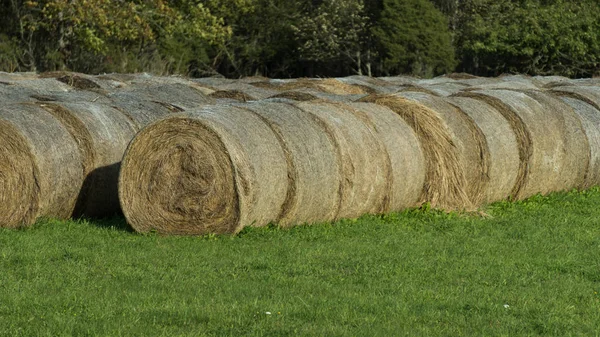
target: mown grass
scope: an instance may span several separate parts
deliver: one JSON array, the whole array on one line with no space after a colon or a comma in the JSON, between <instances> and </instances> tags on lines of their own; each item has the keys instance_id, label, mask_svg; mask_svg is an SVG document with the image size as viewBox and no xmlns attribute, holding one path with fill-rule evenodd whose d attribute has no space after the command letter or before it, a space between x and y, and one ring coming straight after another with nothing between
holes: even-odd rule
<instances>
[{"instance_id":1,"label":"mown grass","mask_svg":"<svg viewBox=\"0 0 600 337\"><path fill-rule=\"evenodd\" d=\"M382 216L366 216L357 220L301 227L285 230L274 227L245 230L237 236L170 237L136 234L128 231L123 219L100 221L44 221L27 230L0 230L0 336L300 336L599 336L600 325L600 188L586 191L555 194L515 203L503 202L485 208L490 217L444 213L420 209Z\"/></svg>"}]
</instances>

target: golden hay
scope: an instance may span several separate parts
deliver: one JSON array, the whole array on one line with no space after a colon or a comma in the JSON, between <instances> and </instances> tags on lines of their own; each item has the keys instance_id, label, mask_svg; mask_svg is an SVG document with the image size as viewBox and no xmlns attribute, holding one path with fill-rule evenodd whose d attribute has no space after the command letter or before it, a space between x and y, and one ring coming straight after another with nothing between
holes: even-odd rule
<instances>
[{"instance_id":1,"label":"golden hay","mask_svg":"<svg viewBox=\"0 0 600 337\"><path fill-rule=\"evenodd\" d=\"M0 108L0 149L0 180L2 184L0 191L0 226L10 228L29 226L41 217L51 217L65 219L71 216L75 205L78 193L83 182L82 161L77 144L62 124L47 112L33 104L9 104Z\"/></svg>"},{"instance_id":2,"label":"golden hay","mask_svg":"<svg viewBox=\"0 0 600 337\"><path fill-rule=\"evenodd\" d=\"M486 139L481 130L471 117L450 103L447 99L418 92L404 92L397 95L422 105L436 112L447 127L452 141L456 149L456 157L458 161L458 165L463 171L463 175L466 180L465 190L471 202L475 205L481 204L489 179L489 165L490 157Z\"/></svg>"},{"instance_id":3,"label":"golden hay","mask_svg":"<svg viewBox=\"0 0 600 337\"><path fill-rule=\"evenodd\" d=\"M154 230L164 234L199 235L209 233L233 233L248 225L261 226L278 220L284 212L284 205L289 194L289 170L284 150L281 146L282 140L260 116L246 109L225 105L206 107L198 111L169 116L148 126L137 135L128 148L123 160L119 185L120 199L125 216L134 229L143 232Z\"/></svg>"},{"instance_id":4,"label":"golden hay","mask_svg":"<svg viewBox=\"0 0 600 337\"><path fill-rule=\"evenodd\" d=\"M474 98L486 102L501 112L511 125L518 140L520 165L516 183L511 194L512 198L521 199L540 193L546 193L584 186L585 174L589 164L589 144L580 120L571 108L548 94L538 91L496 90L481 90L483 91L464 92L459 95Z\"/></svg>"},{"instance_id":5,"label":"golden hay","mask_svg":"<svg viewBox=\"0 0 600 337\"><path fill-rule=\"evenodd\" d=\"M408 123L417 134L424 152L426 165L425 183L422 194L422 201L430 202L432 206L447 209L473 209L474 207L466 192L467 184L464 174L464 170L459 159L456 146L452 140L450 131L437 112L430 109L419 103L395 95L372 95L360 100L385 106L394 111Z\"/></svg>"}]
</instances>

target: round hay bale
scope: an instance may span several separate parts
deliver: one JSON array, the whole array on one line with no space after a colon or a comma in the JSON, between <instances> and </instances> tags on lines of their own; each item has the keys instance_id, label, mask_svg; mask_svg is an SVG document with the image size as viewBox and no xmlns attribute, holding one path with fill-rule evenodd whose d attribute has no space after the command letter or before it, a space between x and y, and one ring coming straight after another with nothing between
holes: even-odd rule
<instances>
[{"instance_id":1,"label":"round hay bale","mask_svg":"<svg viewBox=\"0 0 600 337\"><path fill-rule=\"evenodd\" d=\"M516 182L520 164L519 153L519 147L516 136L511 125L498 110L483 101L478 100L466 97L448 97L448 102L458 108L472 119L481 131L485 139L486 150L483 158L489 157L485 160L487 168L483 173L486 175L485 180L485 184L482 188L480 202L484 204L507 199L510 197Z\"/></svg>"},{"instance_id":2,"label":"round hay bale","mask_svg":"<svg viewBox=\"0 0 600 337\"><path fill-rule=\"evenodd\" d=\"M429 94L435 96L439 96L437 93L430 89L428 85L427 86L412 84L408 84L397 88L399 89L396 91L399 92L419 92Z\"/></svg>"},{"instance_id":3,"label":"round hay bale","mask_svg":"<svg viewBox=\"0 0 600 337\"><path fill-rule=\"evenodd\" d=\"M458 157L458 151L453 141L451 133L448 127L437 112L428 108L422 104L397 95L370 95L360 101L373 103L387 107L396 113L409 124L417 135L424 153L426 171L421 200L429 202L434 207L446 209L472 209L473 205L466 191L467 184L461 162Z\"/></svg>"},{"instance_id":4,"label":"round hay bale","mask_svg":"<svg viewBox=\"0 0 600 337\"><path fill-rule=\"evenodd\" d=\"M120 163L128 143L132 140L136 132L136 126L125 116L117 110L105 105L83 102L76 103L62 102L44 102L37 105L47 111L63 124L71 135L75 139L81 154L84 182L77 199L77 203L73 213L75 217L85 216L90 217L104 217L120 213L120 207L118 199L118 179Z\"/></svg>"},{"instance_id":5,"label":"round hay bale","mask_svg":"<svg viewBox=\"0 0 600 337\"><path fill-rule=\"evenodd\" d=\"M419 92L403 92L396 95L405 98L423 105L435 112L444 122L447 127L452 142L457 150L456 157L458 161L458 167L462 168L464 177L466 181L464 188L471 202L475 205L480 205L484 196L489 180L489 169L490 155L485 136L473 119L455 106L446 99Z\"/></svg>"},{"instance_id":6,"label":"round hay bale","mask_svg":"<svg viewBox=\"0 0 600 337\"><path fill-rule=\"evenodd\" d=\"M481 100L491 105L503 114L515 131L519 145L520 166L516 184L511 195L517 199L523 199L538 193L545 194L551 192L574 188L583 186L586 171L589 164L589 145L584 131L580 121L573 110L564 103L549 95L539 91L531 91L521 92L513 90L486 90L480 91L464 92L458 95Z\"/></svg>"},{"instance_id":7,"label":"round hay bale","mask_svg":"<svg viewBox=\"0 0 600 337\"><path fill-rule=\"evenodd\" d=\"M275 95L280 91L254 85L254 83L249 83L241 82L237 80L217 81L201 81L205 79L194 80L194 82L198 84L209 88L215 91L234 92L239 92L243 94L253 98L252 100L257 99L264 99Z\"/></svg>"},{"instance_id":8,"label":"round hay bale","mask_svg":"<svg viewBox=\"0 0 600 337\"><path fill-rule=\"evenodd\" d=\"M339 175L341 182L339 192L339 208L336 218L356 218L367 213L375 214L389 211L390 207L389 189L391 188L392 171L390 159L381 140L376 137L375 126L366 114L343 104L322 102L299 102L294 105L307 113L311 114L322 126L335 144L340 170Z\"/></svg>"},{"instance_id":9,"label":"round hay bale","mask_svg":"<svg viewBox=\"0 0 600 337\"><path fill-rule=\"evenodd\" d=\"M12 228L29 226L42 217L65 219L71 216L83 180L80 152L75 141L61 123L44 110L33 104L11 104L0 107L0 187L0 226Z\"/></svg>"},{"instance_id":10,"label":"round hay bale","mask_svg":"<svg viewBox=\"0 0 600 337\"><path fill-rule=\"evenodd\" d=\"M348 85L354 86L359 88L363 90L365 94L369 94L380 93L378 94L391 93L397 91L397 87L388 82L375 78L364 76L349 76L351 77L336 78L336 80Z\"/></svg>"},{"instance_id":11,"label":"round hay bale","mask_svg":"<svg viewBox=\"0 0 600 337\"><path fill-rule=\"evenodd\" d=\"M573 85L571 86L562 86L553 88L551 91L554 94L561 97L571 97L585 102L593 106L598 109L600 109L600 86L585 86Z\"/></svg>"},{"instance_id":12,"label":"round hay bale","mask_svg":"<svg viewBox=\"0 0 600 337\"><path fill-rule=\"evenodd\" d=\"M246 226L262 226L279 219L289 192L287 155L281 147L281 140L256 113L232 106L210 106L197 111L169 116L150 125L140 132L130 144L123 159L119 185L120 199L125 216L134 229L141 232L155 231L165 234L199 235L210 233L234 233Z\"/></svg>"},{"instance_id":13,"label":"round hay bale","mask_svg":"<svg viewBox=\"0 0 600 337\"><path fill-rule=\"evenodd\" d=\"M456 80L475 79L476 79L479 77L468 73L462 72L459 73L451 73L443 76L454 80Z\"/></svg>"},{"instance_id":14,"label":"round hay bale","mask_svg":"<svg viewBox=\"0 0 600 337\"><path fill-rule=\"evenodd\" d=\"M290 226L300 224L335 220L340 211L341 167L338 148L331 134L327 132L326 125L313 115L302 110L288 103L263 101L239 106L254 112L273 129L282 145L288 165L288 192L277 221L282 226Z\"/></svg>"},{"instance_id":15,"label":"round hay bale","mask_svg":"<svg viewBox=\"0 0 600 337\"><path fill-rule=\"evenodd\" d=\"M581 119L582 124L588 139L588 142L590 146L590 164L585 177L583 188L588 188L594 186L600 185L600 110L598 106L594 104L590 104L586 99L579 99L568 94L562 97L559 92L558 95L562 101L571 106Z\"/></svg>"},{"instance_id":16,"label":"round hay bale","mask_svg":"<svg viewBox=\"0 0 600 337\"><path fill-rule=\"evenodd\" d=\"M543 88L551 88L556 86L567 85L571 85L570 82L571 81L569 78L562 76L534 76L533 78L539 83L540 83Z\"/></svg>"},{"instance_id":17,"label":"round hay bale","mask_svg":"<svg viewBox=\"0 0 600 337\"><path fill-rule=\"evenodd\" d=\"M389 178L387 195L389 207L388 211L398 211L417 206L421 200L425 179L425 156L417 135L409 125L395 112L384 106L368 103L348 103L347 105L355 111L366 116L365 124L382 144L387 155L391 168L391 174Z\"/></svg>"}]
</instances>

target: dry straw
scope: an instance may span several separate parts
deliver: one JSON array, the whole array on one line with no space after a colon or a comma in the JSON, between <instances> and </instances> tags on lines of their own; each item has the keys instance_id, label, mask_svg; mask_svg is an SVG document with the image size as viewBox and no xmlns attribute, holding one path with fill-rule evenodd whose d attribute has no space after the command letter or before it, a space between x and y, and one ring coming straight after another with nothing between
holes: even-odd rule
<instances>
[{"instance_id":1,"label":"dry straw","mask_svg":"<svg viewBox=\"0 0 600 337\"><path fill-rule=\"evenodd\" d=\"M349 103L348 106L359 115L369 129L381 143L387 156L391 170L387 185L388 190L386 197L388 201L384 204L388 205L388 211L397 211L416 206L420 203L425 180L425 159L423 149L416 134L406 121L401 118L397 113L384 106L368 103Z\"/></svg>"},{"instance_id":2,"label":"dry straw","mask_svg":"<svg viewBox=\"0 0 600 337\"><path fill-rule=\"evenodd\" d=\"M271 127L277 136L285 154L288 170L288 186L286 199L280 210L280 214L277 220L281 226L285 226L322 221L330 221L336 219L341 206L340 191L342 187L340 175L342 171L339 156L339 148L324 122L313 115L287 103L264 101L243 106L252 111Z\"/></svg>"},{"instance_id":3,"label":"dry straw","mask_svg":"<svg viewBox=\"0 0 600 337\"><path fill-rule=\"evenodd\" d=\"M33 104L10 104L0 108L0 175L3 187L0 191L0 226L13 228L31 225L41 217L67 218L71 216L76 203L77 196L83 181L83 173L81 167L82 158L76 142L62 124L46 111Z\"/></svg>"},{"instance_id":4,"label":"dry straw","mask_svg":"<svg viewBox=\"0 0 600 337\"><path fill-rule=\"evenodd\" d=\"M564 103L548 94L538 91L494 90L463 92L461 96L474 98L486 102L501 112L510 124L514 131L519 145L519 154L520 164L516 183L511 194L514 198L521 199L537 194L574 188L583 186L586 172L589 164L589 144L580 120L572 109Z\"/></svg>"},{"instance_id":5,"label":"dry straw","mask_svg":"<svg viewBox=\"0 0 600 337\"><path fill-rule=\"evenodd\" d=\"M207 107L196 112L173 115L150 125L138 134L130 145L123 159L120 181L120 198L124 213L128 221L137 231L146 232L154 230L160 233L194 235L213 233L233 233L248 225L264 225L279 219L290 193L288 180L295 178L290 177L287 156L281 146L281 139L259 115L246 109L226 105Z\"/></svg>"},{"instance_id":6,"label":"dry straw","mask_svg":"<svg viewBox=\"0 0 600 337\"><path fill-rule=\"evenodd\" d=\"M294 103L294 105L313 117L323 128L335 145L337 152L336 158L340 171L337 178L340 182L339 197L339 207L336 218L355 218L367 213L380 213L388 211L390 207L389 191L391 187L392 170L390 161L384 145L375 132L375 126L366 114L349 106L337 103L314 102Z\"/></svg>"},{"instance_id":7,"label":"dry straw","mask_svg":"<svg viewBox=\"0 0 600 337\"><path fill-rule=\"evenodd\" d=\"M375 103L390 108L407 122L418 136L425 158L425 182L422 194L422 201L428 201L435 207L447 209L472 209L473 206L466 191L467 183L465 177L463 164L460 160L457 147L453 141L451 132L439 113L420 103L395 95L371 95L361 101Z\"/></svg>"},{"instance_id":8,"label":"dry straw","mask_svg":"<svg viewBox=\"0 0 600 337\"><path fill-rule=\"evenodd\" d=\"M595 186L600 184L600 91L595 87L580 87L574 86L572 87L556 87L552 92L571 107L580 117L590 145L590 163L585 180L584 187L588 187Z\"/></svg>"},{"instance_id":9,"label":"dry straw","mask_svg":"<svg viewBox=\"0 0 600 337\"><path fill-rule=\"evenodd\" d=\"M482 163L486 163L487 169L481 171L485 183L481 191L480 203L488 203L509 198L515 185L520 166L519 147L515 133L508 120L497 109L483 101L467 97L449 97L448 102L458 108L472 119L484 136L485 142L485 151L482 155Z\"/></svg>"},{"instance_id":10,"label":"dry straw","mask_svg":"<svg viewBox=\"0 0 600 337\"><path fill-rule=\"evenodd\" d=\"M125 115L107 105L84 102L77 103L59 102L46 102L37 104L47 111L62 123L76 141L81 154L84 183L77 197L77 202L74 212L74 216L100 217L113 215L120 212L118 199L117 186L120 162L127 145L135 135L136 127Z\"/></svg>"},{"instance_id":11,"label":"dry straw","mask_svg":"<svg viewBox=\"0 0 600 337\"><path fill-rule=\"evenodd\" d=\"M335 79L312 79L302 78L300 79L281 81L267 81L250 83L254 86L267 89L282 91L294 91L298 89L313 89L320 92L339 95L358 94L367 94L365 90L370 91L372 90L364 86L360 86L349 84L347 84Z\"/></svg>"},{"instance_id":12,"label":"dry straw","mask_svg":"<svg viewBox=\"0 0 600 337\"><path fill-rule=\"evenodd\" d=\"M463 175L466 180L466 184L464 188L468 196L470 201L476 205L480 204L482 200L489 181L489 167L490 157L486 139L482 131L470 116L451 104L447 99L426 94L414 92L398 93L398 95L405 98L423 105L433 111L435 111L447 126L452 142L456 147L456 157L458 161L458 165L463 171Z\"/></svg>"}]
</instances>

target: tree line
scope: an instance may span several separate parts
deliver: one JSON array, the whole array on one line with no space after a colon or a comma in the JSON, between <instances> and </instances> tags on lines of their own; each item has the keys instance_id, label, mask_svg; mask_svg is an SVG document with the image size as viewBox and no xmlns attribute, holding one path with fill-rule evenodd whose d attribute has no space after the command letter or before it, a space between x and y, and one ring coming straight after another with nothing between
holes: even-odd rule
<instances>
[{"instance_id":1,"label":"tree line","mask_svg":"<svg viewBox=\"0 0 600 337\"><path fill-rule=\"evenodd\" d=\"M596 0L255 0L0 0L0 71L39 71L69 70L88 73L119 72L149 72L157 74L183 74L191 76L223 75L234 78L246 76L288 77L343 76L357 74L380 76L404 74L427 77L453 72L465 72L476 75L495 76L504 73L522 73L534 75L561 75L573 77L586 77L600 74L600 3Z\"/></svg>"}]
</instances>

